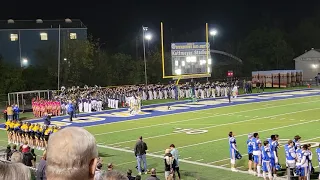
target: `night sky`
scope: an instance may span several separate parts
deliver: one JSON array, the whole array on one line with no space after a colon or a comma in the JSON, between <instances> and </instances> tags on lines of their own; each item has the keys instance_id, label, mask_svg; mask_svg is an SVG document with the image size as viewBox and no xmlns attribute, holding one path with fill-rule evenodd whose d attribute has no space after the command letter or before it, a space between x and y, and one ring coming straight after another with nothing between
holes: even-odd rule
<instances>
[{"instance_id":1,"label":"night sky","mask_svg":"<svg viewBox=\"0 0 320 180\"><path fill-rule=\"evenodd\" d=\"M235 41L246 35L253 29L263 26L277 26L288 31L299 23L301 19L315 16L320 14L315 10L320 8L320 0L299 1L277 0L236 0L186 1L165 0L161 1L143 0L109 0L107 1L53 1L53 3L46 1L35 2L29 1L18 2L13 4L0 5L5 8L0 11L0 19L5 20L10 18L18 20L25 19L31 20L39 18L44 20L63 19L67 18L76 19L81 19L88 28L89 33L96 38L100 38L102 42L106 43L108 47L116 47L126 41L130 41L140 34L139 32L142 25L147 26L158 38L160 29L160 21L164 21L165 30L171 29L177 35L181 33L191 32L200 28L204 28L204 23L208 22L210 27L218 28L220 41Z\"/></svg>"}]
</instances>

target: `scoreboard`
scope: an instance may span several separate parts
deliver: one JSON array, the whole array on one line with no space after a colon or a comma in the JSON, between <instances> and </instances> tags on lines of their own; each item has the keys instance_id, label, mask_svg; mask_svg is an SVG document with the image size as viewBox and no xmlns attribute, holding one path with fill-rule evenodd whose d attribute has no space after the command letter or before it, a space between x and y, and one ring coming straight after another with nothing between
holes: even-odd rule
<instances>
[{"instance_id":1,"label":"scoreboard","mask_svg":"<svg viewBox=\"0 0 320 180\"><path fill-rule=\"evenodd\" d=\"M210 45L205 42L187 42L183 43L171 43L171 53L172 67L172 71L174 75L195 74L206 74L211 73L211 66L212 62L211 59L210 52L209 53L208 57L207 54L207 48L210 51L210 46Z\"/></svg>"}]
</instances>

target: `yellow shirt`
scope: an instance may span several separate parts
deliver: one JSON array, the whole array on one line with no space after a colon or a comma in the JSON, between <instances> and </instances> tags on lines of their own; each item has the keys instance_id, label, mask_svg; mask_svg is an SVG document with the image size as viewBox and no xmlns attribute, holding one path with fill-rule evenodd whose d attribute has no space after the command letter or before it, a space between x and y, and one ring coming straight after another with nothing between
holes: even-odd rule
<instances>
[{"instance_id":1,"label":"yellow shirt","mask_svg":"<svg viewBox=\"0 0 320 180\"><path fill-rule=\"evenodd\" d=\"M36 127L33 127L33 131L35 132L39 131L39 127L38 126L34 126Z\"/></svg>"},{"instance_id":2,"label":"yellow shirt","mask_svg":"<svg viewBox=\"0 0 320 180\"><path fill-rule=\"evenodd\" d=\"M13 109L10 105L8 108L7 106L7 115L13 115Z\"/></svg>"},{"instance_id":3,"label":"yellow shirt","mask_svg":"<svg viewBox=\"0 0 320 180\"><path fill-rule=\"evenodd\" d=\"M11 122L7 121L5 124L6 126L6 130L8 130Z\"/></svg>"},{"instance_id":4,"label":"yellow shirt","mask_svg":"<svg viewBox=\"0 0 320 180\"><path fill-rule=\"evenodd\" d=\"M58 129L53 129L53 133L58 131Z\"/></svg>"},{"instance_id":5,"label":"yellow shirt","mask_svg":"<svg viewBox=\"0 0 320 180\"><path fill-rule=\"evenodd\" d=\"M20 123L14 123L14 128L18 128L20 125Z\"/></svg>"},{"instance_id":6,"label":"yellow shirt","mask_svg":"<svg viewBox=\"0 0 320 180\"><path fill-rule=\"evenodd\" d=\"M9 127L12 128L14 128L15 123L11 122L10 124L9 122Z\"/></svg>"},{"instance_id":7,"label":"yellow shirt","mask_svg":"<svg viewBox=\"0 0 320 180\"><path fill-rule=\"evenodd\" d=\"M49 135L49 134L51 130L50 129L46 129L44 133L44 135Z\"/></svg>"},{"instance_id":8,"label":"yellow shirt","mask_svg":"<svg viewBox=\"0 0 320 180\"><path fill-rule=\"evenodd\" d=\"M28 125L24 124L26 125L21 125L23 126L22 129L22 130L26 132L27 131L29 130Z\"/></svg>"}]
</instances>

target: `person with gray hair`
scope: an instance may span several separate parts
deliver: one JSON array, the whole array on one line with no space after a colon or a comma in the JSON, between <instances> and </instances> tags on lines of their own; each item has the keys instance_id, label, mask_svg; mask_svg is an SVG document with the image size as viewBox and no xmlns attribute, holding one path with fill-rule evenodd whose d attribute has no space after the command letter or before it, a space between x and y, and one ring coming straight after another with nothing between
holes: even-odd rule
<instances>
[{"instance_id":1,"label":"person with gray hair","mask_svg":"<svg viewBox=\"0 0 320 180\"><path fill-rule=\"evenodd\" d=\"M104 173L102 179L100 180L128 180L128 178L123 174L117 171L111 170L113 171L108 171Z\"/></svg>"},{"instance_id":2,"label":"person with gray hair","mask_svg":"<svg viewBox=\"0 0 320 180\"><path fill-rule=\"evenodd\" d=\"M21 163L9 163L1 161L0 162L0 179L3 180L30 180L31 178L31 173L29 169L24 165Z\"/></svg>"},{"instance_id":3,"label":"person with gray hair","mask_svg":"<svg viewBox=\"0 0 320 180\"><path fill-rule=\"evenodd\" d=\"M67 127L57 132L52 134L48 142L47 151L47 155L46 159L47 163L46 175L48 180L79 180L77 179L86 180L93 180L98 161L98 153L96 143L94 136L84 129L79 127Z\"/></svg>"},{"instance_id":4,"label":"person with gray hair","mask_svg":"<svg viewBox=\"0 0 320 180\"><path fill-rule=\"evenodd\" d=\"M18 152L14 152L11 156L11 162L16 163L22 163L23 161L23 154L22 153L17 151Z\"/></svg>"}]
</instances>

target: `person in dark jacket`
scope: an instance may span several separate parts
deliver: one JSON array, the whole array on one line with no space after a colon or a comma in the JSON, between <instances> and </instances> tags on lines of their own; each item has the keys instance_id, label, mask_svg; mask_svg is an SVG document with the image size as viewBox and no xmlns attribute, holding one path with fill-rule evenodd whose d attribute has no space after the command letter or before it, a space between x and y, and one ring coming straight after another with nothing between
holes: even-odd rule
<instances>
[{"instance_id":1,"label":"person in dark jacket","mask_svg":"<svg viewBox=\"0 0 320 180\"><path fill-rule=\"evenodd\" d=\"M45 125L49 126L51 123L51 116L46 113L44 113L44 125Z\"/></svg>"},{"instance_id":2,"label":"person in dark jacket","mask_svg":"<svg viewBox=\"0 0 320 180\"><path fill-rule=\"evenodd\" d=\"M74 113L74 108L75 110L73 103L72 105L72 101L69 101L68 108L67 110L70 118L70 122L72 122L72 120Z\"/></svg>"},{"instance_id":3,"label":"person in dark jacket","mask_svg":"<svg viewBox=\"0 0 320 180\"><path fill-rule=\"evenodd\" d=\"M6 151L5 150L6 156L6 160L10 161L8 160L10 160L12 154L11 147L12 146L8 145Z\"/></svg>"},{"instance_id":4,"label":"person in dark jacket","mask_svg":"<svg viewBox=\"0 0 320 180\"><path fill-rule=\"evenodd\" d=\"M24 164L29 167L35 167L35 161L33 155L30 150L30 147L28 147L28 152L23 153L23 164Z\"/></svg>"},{"instance_id":5,"label":"person in dark jacket","mask_svg":"<svg viewBox=\"0 0 320 180\"><path fill-rule=\"evenodd\" d=\"M141 165L141 161L143 162L144 166L144 170L146 175L147 173L147 165L146 156L146 152L148 148L146 143L142 140L142 136L140 136L135 146L134 151L137 161L138 171L140 176L142 174Z\"/></svg>"},{"instance_id":6,"label":"person in dark jacket","mask_svg":"<svg viewBox=\"0 0 320 180\"><path fill-rule=\"evenodd\" d=\"M36 180L44 180L48 179L46 177L46 151L44 151L43 156L38 165L36 173Z\"/></svg>"}]
</instances>

